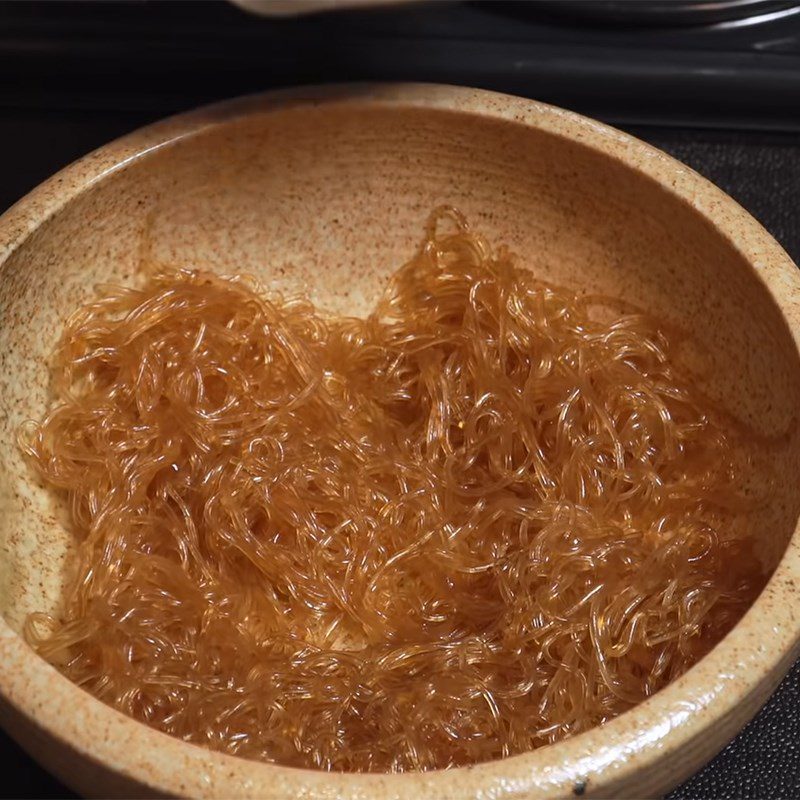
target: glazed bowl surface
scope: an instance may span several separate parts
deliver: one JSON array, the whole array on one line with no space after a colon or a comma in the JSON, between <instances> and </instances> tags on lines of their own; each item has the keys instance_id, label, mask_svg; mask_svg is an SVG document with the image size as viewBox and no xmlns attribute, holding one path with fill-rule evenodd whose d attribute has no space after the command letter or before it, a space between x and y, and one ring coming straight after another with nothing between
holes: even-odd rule
<instances>
[{"instance_id":1,"label":"glazed bowl surface","mask_svg":"<svg viewBox=\"0 0 800 800\"><path fill-rule=\"evenodd\" d=\"M753 716L797 656L800 624L795 608L800 579L800 431L795 418L800 405L800 276L791 260L765 230L731 199L681 163L619 131L551 106L485 91L433 85L358 85L286 91L230 101L157 123L96 151L47 181L0 218L0 460L0 721L44 766L86 796L164 796L391 800L437 798L641 797L662 794L706 762ZM257 763L209 751L166 736L118 713L71 684L29 648L20 632L30 611L56 611L72 547L61 510L28 470L14 442L21 422L42 414L48 402L47 357L67 316L103 282L136 282L143 265L190 266L256 274L268 289L307 293L322 309L360 314L372 305L388 275L414 252L429 211L443 203L456 205L490 241L508 243L541 278L579 290L624 298L690 335L704 390L745 424L774 443L775 500L757 514L757 556L774 573L764 592L733 631L690 671L657 695L602 727L528 754L457 770L401 775L330 774Z\"/></svg>"}]
</instances>

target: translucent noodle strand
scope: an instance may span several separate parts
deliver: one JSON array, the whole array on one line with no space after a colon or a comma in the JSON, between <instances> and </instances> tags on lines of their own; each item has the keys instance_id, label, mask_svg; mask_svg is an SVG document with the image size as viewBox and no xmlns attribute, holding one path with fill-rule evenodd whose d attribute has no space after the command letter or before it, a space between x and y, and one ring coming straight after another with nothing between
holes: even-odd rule
<instances>
[{"instance_id":1,"label":"translucent noodle strand","mask_svg":"<svg viewBox=\"0 0 800 800\"><path fill-rule=\"evenodd\" d=\"M137 719L185 740L249 758L330 770L375 771L425 770L470 764L526 751L599 725L655 693L703 656L735 623L764 585L746 530L748 509L737 488L742 443L673 363L669 340L649 318L629 312L605 323L593 320L588 301L538 281L503 249L493 251L454 210L438 210L416 256L393 276L374 312L365 319L324 317L308 301L264 295L253 280L185 270L155 276L142 288L101 287L99 298L70 317L54 356L56 401L46 418L22 430L20 443L38 473L68 501L76 545L74 571L58 618L34 613L26 632L39 653L85 690Z\"/></svg>"}]
</instances>

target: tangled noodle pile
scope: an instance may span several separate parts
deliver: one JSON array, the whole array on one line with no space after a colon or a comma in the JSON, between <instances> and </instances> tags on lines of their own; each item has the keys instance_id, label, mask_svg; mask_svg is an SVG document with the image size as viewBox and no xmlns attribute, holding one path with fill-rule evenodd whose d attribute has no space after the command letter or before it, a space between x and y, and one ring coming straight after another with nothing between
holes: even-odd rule
<instances>
[{"instance_id":1,"label":"tangled noodle pile","mask_svg":"<svg viewBox=\"0 0 800 800\"><path fill-rule=\"evenodd\" d=\"M422 770L468 764L526 751L598 725L653 694L694 663L735 623L763 585L742 525L735 442L708 404L675 369L666 338L642 315L623 315L608 324L592 321L587 300L540 283L503 249L493 252L454 211L438 212L417 255L394 275L375 311L366 319L326 317L305 300L264 297L249 279L186 270L157 276L141 289L104 287L100 298L71 316L55 355L56 404L45 419L22 430L21 444L42 477L68 497L77 545L75 570L60 618L32 614L26 632L38 651L86 690L129 715L183 739L245 757L332 770L383 771ZM436 233L443 213L455 232Z\"/></svg>"}]
</instances>

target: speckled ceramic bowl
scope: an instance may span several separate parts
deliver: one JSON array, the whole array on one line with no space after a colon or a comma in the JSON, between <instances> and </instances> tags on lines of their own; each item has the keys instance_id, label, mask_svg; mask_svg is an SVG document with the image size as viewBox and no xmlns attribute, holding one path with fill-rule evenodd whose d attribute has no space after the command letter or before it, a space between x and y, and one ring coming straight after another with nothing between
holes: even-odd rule
<instances>
[{"instance_id":1,"label":"speckled ceramic bowl","mask_svg":"<svg viewBox=\"0 0 800 800\"><path fill-rule=\"evenodd\" d=\"M795 422L800 403L800 277L790 259L762 227L727 196L683 165L625 134L557 108L498 94L451 87L400 85L301 90L227 102L149 127L97 151L50 179L0 218L0 427L0 609L0 718L6 729L52 772L87 796L115 795L388 800L438 798L642 797L660 794L686 777L722 747L762 704L797 654L800 626L795 608L799 579L800 429ZM327 774L250 762L189 746L125 717L72 685L32 652L19 634L29 611L56 609L70 544L47 492L33 482L13 443L17 425L46 408L47 358L64 318L101 281L131 281L141 261L255 272L270 286L305 290L325 308L358 311L371 303L387 274L413 250L429 210L444 202L455 204L491 239L508 243L548 280L627 298L694 334L708 391L749 424L779 442L774 451L780 479L774 502L759 521L759 558L778 567L764 593L729 636L686 675L653 698L601 728L529 754L454 771L399 775Z\"/></svg>"}]
</instances>

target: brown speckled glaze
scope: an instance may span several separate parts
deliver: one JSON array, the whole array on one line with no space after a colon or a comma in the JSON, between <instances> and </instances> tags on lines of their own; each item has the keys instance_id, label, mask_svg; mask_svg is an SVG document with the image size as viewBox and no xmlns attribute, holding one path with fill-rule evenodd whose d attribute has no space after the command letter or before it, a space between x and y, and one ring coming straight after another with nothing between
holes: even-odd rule
<instances>
[{"instance_id":1,"label":"brown speckled glaze","mask_svg":"<svg viewBox=\"0 0 800 800\"><path fill-rule=\"evenodd\" d=\"M471 89L422 85L362 86L289 91L236 100L159 123L102 148L47 181L0 218L0 611L0 721L36 758L78 791L89 796L165 796L388 800L438 798L644 797L660 794L683 779L721 748L761 705L799 652L800 534L795 532L800 510L800 427L795 423L800 403L800 273L768 233L733 201L688 168L627 135L574 114L530 101ZM439 203L453 203L494 242L507 242L544 278L584 290L624 297L695 335L709 391L739 417L772 438L780 479L774 502L759 521L759 556L778 568L761 597L731 634L694 668L658 695L604 726L535 752L470 768L424 774L382 775L327 774L250 762L185 744L127 718L75 687L31 651L19 634L27 612L56 608L70 548L62 514L23 466L13 440L18 423L43 411L47 397L46 357L66 315L102 281L134 281L140 268L162 263L257 273L269 288L306 291L324 308L359 312L372 303L385 277L413 251L428 212Z\"/></svg>"}]
</instances>

